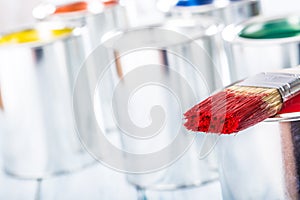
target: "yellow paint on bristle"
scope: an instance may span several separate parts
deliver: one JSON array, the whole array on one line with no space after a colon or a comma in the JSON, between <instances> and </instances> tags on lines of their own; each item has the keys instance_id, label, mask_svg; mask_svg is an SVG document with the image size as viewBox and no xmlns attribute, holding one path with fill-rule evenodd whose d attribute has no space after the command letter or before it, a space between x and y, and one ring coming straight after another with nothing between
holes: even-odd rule
<instances>
[{"instance_id":1,"label":"yellow paint on bristle","mask_svg":"<svg viewBox=\"0 0 300 200\"><path fill-rule=\"evenodd\" d=\"M34 29L23 30L18 32L7 34L1 37L0 35L0 45L3 44L18 44L34 42L43 42L47 41L67 35L72 34L70 33L74 30L70 28L64 28L62 29L42 30L43 34L41 34L41 31ZM44 32L48 33L45 36Z\"/></svg>"},{"instance_id":2,"label":"yellow paint on bristle","mask_svg":"<svg viewBox=\"0 0 300 200\"><path fill-rule=\"evenodd\" d=\"M232 91L236 94L239 95L248 96L249 98L250 99L252 95L257 96L262 96L262 100L268 104L268 107L264 108L266 111L267 109L270 114L270 115L274 115L278 112L279 112L282 107L283 104L281 96L279 91L275 88L252 87L250 86L236 86L234 85L227 88L228 89Z\"/></svg>"}]
</instances>

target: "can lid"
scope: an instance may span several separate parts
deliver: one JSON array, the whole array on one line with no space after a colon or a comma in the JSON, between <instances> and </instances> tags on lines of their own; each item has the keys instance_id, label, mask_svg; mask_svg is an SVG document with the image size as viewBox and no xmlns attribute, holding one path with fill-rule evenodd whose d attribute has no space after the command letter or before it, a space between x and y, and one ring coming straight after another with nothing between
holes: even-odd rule
<instances>
[{"instance_id":1,"label":"can lid","mask_svg":"<svg viewBox=\"0 0 300 200\"><path fill-rule=\"evenodd\" d=\"M158 0L157 5L157 6L161 11L173 14L183 14L180 12L188 12L194 14L210 14L209 12L215 11L224 8L228 6L232 6L236 3L242 2L240 3L246 2L244 3L255 1L259 1L257 0ZM241 6L243 6L242 3Z\"/></svg>"},{"instance_id":2,"label":"can lid","mask_svg":"<svg viewBox=\"0 0 300 200\"><path fill-rule=\"evenodd\" d=\"M17 44L33 42L46 41L63 36L65 36L71 33L73 29L66 28L62 28L64 29L55 29L47 30L29 29L22 30L20 31L7 34L0 37L0 45L3 44L7 44L12 43Z\"/></svg>"},{"instance_id":3,"label":"can lid","mask_svg":"<svg viewBox=\"0 0 300 200\"><path fill-rule=\"evenodd\" d=\"M179 0L176 5L177 6L197 6L210 4L214 1L212 0Z\"/></svg>"},{"instance_id":4,"label":"can lid","mask_svg":"<svg viewBox=\"0 0 300 200\"><path fill-rule=\"evenodd\" d=\"M94 1L79 1L68 3L61 4L43 3L39 5L34 8L32 13L34 18L41 20L49 17L58 16L67 16L72 18L81 17L82 15L91 14L95 14L103 12L104 8L110 7L118 4L118 0L96 0Z\"/></svg>"},{"instance_id":5,"label":"can lid","mask_svg":"<svg viewBox=\"0 0 300 200\"><path fill-rule=\"evenodd\" d=\"M34 25L26 27L0 34L0 47L7 47L9 46L14 47L22 45L39 46L48 43L55 42L53 41L64 39L74 35L80 34L78 30L80 28L68 27L60 23L41 22Z\"/></svg>"},{"instance_id":6,"label":"can lid","mask_svg":"<svg viewBox=\"0 0 300 200\"><path fill-rule=\"evenodd\" d=\"M239 37L253 39L275 39L292 37L300 35L300 16L296 17L295 15L295 17L281 18L279 19L269 20L261 22L250 24L244 27L239 33Z\"/></svg>"},{"instance_id":7,"label":"can lid","mask_svg":"<svg viewBox=\"0 0 300 200\"><path fill-rule=\"evenodd\" d=\"M86 11L88 8L88 3L83 1L79 1L81 2L68 3L70 4L57 5L55 8L55 10L53 14L58 14L74 12L82 11Z\"/></svg>"},{"instance_id":8,"label":"can lid","mask_svg":"<svg viewBox=\"0 0 300 200\"><path fill-rule=\"evenodd\" d=\"M225 4L231 2L235 2L242 1L244 0L178 0L177 4L175 5L178 6L198 6L210 4L215 3L220 3L224 4L225 2Z\"/></svg>"},{"instance_id":9,"label":"can lid","mask_svg":"<svg viewBox=\"0 0 300 200\"><path fill-rule=\"evenodd\" d=\"M178 12L182 12L186 11L191 13L202 12L203 12L214 9L214 6L211 5L215 3L214 1L216 0L158 0L157 5L158 9L162 11L163 12L168 12L166 13L172 12L170 13Z\"/></svg>"},{"instance_id":10,"label":"can lid","mask_svg":"<svg viewBox=\"0 0 300 200\"><path fill-rule=\"evenodd\" d=\"M289 15L273 17L255 17L251 19L235 25L231 25L226 27L223 32L223 38L227 41L231 43L239 43L251 45L263 45L272 44L270 45L278 44L296 42L300 41L300 14L291 14Z\"/></svg>"}]
</instances>

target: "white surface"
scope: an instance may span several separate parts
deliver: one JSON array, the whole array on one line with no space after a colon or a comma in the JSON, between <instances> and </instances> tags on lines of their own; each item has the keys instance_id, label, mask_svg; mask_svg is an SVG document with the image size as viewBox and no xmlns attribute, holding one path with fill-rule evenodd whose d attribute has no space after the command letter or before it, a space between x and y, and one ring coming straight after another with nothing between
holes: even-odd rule
<instances>
[{"instance_id":1,"label":"white surface","mask_svg":"<svg viewBox=\"0 0 300 200\"><path fill-rule=\"evenodd\" d=\"M11 178L6 176L2 173L0 173L0 199L3 200L34 200L36 191L37 185L35 181L27 181L16 179Z\"/></svg>"},{"instance_id":2,"label":"white surface","mask_svg":"<svg viewBox=\"0 0 300 200\"><path fill-rule=\"evenodd\" d=\"M125 199L136 199L136 192L134 188L126 182L124 174L119 173L111 170L97 163L97 164L86 169L76 173L47 180L43 181L41 189L41 200L84 200L82 199L94 200Z\"/></svg>"},{"instance_id":3,"label":"white surface","mask_svg":"<svg viewBox=\"0 0 300 200\"><path fill-rule=\"evenodd\" d=\"M176 191L168 192L169 191L160 192L148 191L147 190L146 195L149 200L222 200L221 191L220 185L219 182L215 182L208 184L200 188L196 188L184 189Z\"/></svg>"},{"instance_id":4,"label":"white surface","mask_svg":"<svg viewBox=\"0 0 300 200\"><path fill-rule=\"evenodd\" d=\"M82 200L86 199L91 200L133 200L138 199L137 193L134 187L126 182L125 175L111 170L98 163L95 165L75 173L67 175L62 175L54 178L50 178L42 181L39 189L36 181L28 180L21 180L6 175L2 172L0 172L0 199L3 200ZM146 198L140 195L140 199L159 200L197 200L201 199L208 200L221 200L221 192L220 185L218 182L214 182L202 187L172 191L161 192L149 191L146 192Z\"/></svg>"},{"instance_id":5,"label":"white surface","mask_svg":"<svg viewBox=\"0 0 300 200\"><path fill-rule=\"evenodd\" d=\"M279 15L289 13L298 13L299 15L300 7L300 1L298 0L262 0L261 2L264 15L268 16Z\"/></svg>"},{"instance_id":6,"label":"white surface","mask_svg":"<svg viewBox=\"0 0 300 200\"><path fill-rule=\"evenodd\" d=\"M136 192L134 188L126 182L125 175L111 170L97 163L96 165L90 167L72 174L64 175L43 180L39 189L37 181L31 180L23 180L8 176L2 172L0 174L0 199L3 200L82 200L86 199L91 200L106 200L117 199L127 200L136 199Z\"/></svg>"}]
</instances>

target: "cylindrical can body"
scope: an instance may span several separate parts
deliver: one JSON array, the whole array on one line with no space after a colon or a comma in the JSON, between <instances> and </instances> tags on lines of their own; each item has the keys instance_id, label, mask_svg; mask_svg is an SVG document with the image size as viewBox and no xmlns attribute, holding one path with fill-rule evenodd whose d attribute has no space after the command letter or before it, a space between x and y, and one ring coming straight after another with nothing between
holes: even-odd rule
<instances>
[{"instance_id":1,"label":"cylindrical can body","mask_svg":"<svg viewBox=\"0 0 300 200\"><path fill-rule=\"evenodd\" d=\"M221 136L219 151L219 167L223 196L224 199L295 199L299 198L298 184L299 180L298 170L299 164L298 157L297 140L299 132L299 113L293 113L280 116L273 119L269 119L235 135L227 136ZM293 67L299 65L299 43L300 39L299 34L299 15L288 15L290 16L273 17L269 18L261 17L254 18L236 25L229 26L224 30L223 34L228 52L229 63L231 70L233 80L239 80L249 76L254 75L263 71L271 71Z\"/></svg>"},{"instance_id":2,"label":"cylindrical can body","mask_svg":"<svg viewBox=\"0 0 300 200\"><path fill-rule=\"evenodd\" d=\"M73 117L72 104L72 93L76 76L85 56L82 38L80 34L80 29L66 28L49 23L41 23L33 27L3 35L0 39L0 50L1 62L0 77L1 93L3 101L3 109L1 114L6 123L7 129L3 136L4 169L10 174L24 178L39 178L67 172L83 167L92 162L91 158L83 149L76 135L76 131Z\"/></svg>"},{"instance_id":3,"label":"cylindrical can body","mask_svg":"<svg viewBox=\"0 0 300 200\"><path fill-rule=\"evenodd\" d=\"M111 67L103 77L98 89L100 94L105 92L113 104L108 110L103 110L107 118L113 117L121 135L122 146L118 147L124 151L125 157L124 171L137 174L128 176L128 181L140 188L160 190L169 189L177 189L185 187L199 186L217 179L214 152L202 158L198 158L201 151L209 151L202 143L207 139L205 135L197 135L189 134L183 126L183 112L201 100L208 96L211 92L225 84L229 84L228 70L220 33L222 27L210 18L206 17L187 19L171 19L160 25L155 25L148 27L135 28L115 33L104 43L113 56ZM106 76L112 77L114 87L113 91L105 91ZM144 156L137 160L138 155Z\"/></svg>"},{"instance_id":4,"label":"cylindrical can body","mask_svg":"<svg viewBox=\"0 0 300 200\"><path fill-rule=\"evenodd\" d=\"M265 18L266 17L257 17L236 25L229 26L224 30L223 35L226 42L226 48L231 69L233 80L238 80L261 72L262 71L269 71L296 66L300 63L300 51L299 46L300 38L299 34L300 32L299 15L289 15L289 16Z\"/></svg>"},{"instance_id":5,"label":"cylindrical can body","mask_svg":"<svg viewBox=\"0 0 300 200\"><path fill-rule=\"evenodd\" d=\"M232 1L226 0L224 1L214 0L212 1L208 1L202 4L201 3L197 4L185 5L187 1L181 1L175 6L171 8L168 14L172 16L180 16L187 17L185 16L204 15L211 16L216 18L222 21L225 25L231 24L235 24L243 21L248 19L261 13L260 2L257 0L242 0Z\"/></svg>"},{"instance_id":6,"label":"cylindrical can body","mask_svg":"<svg viewBox=\"0 0 300 200\"><path fill-rule=\"evenodd\" d=\"M89 52L99 45L100 45L102 37L106 32L112 31L116 29L125 28L127 25L127 19L126 15L125 10L122 6L118 4L118 1L94 1L88 2L82 1L82 2L62 4L63 5L47 4L42 4L36 7L33 11L33 15L36 19L46 21L58 21L62 22L66 24L78 26L84 26L88 28L88 34Z\"/></svg>"},{"instance_id":7,"label":"cylindrical can body","mask_svg":"<svg viewBox=\"0 0 300 200\"><path fill-rule=\"evenodd\" d=\"M56 21L73 26L83 26L87 28L87 30L84 35L84 39L87 56L93 53L93 50L102 43L103 37L107 32L118 30L127 27L127 18L125 8L119 4L117 0L112 0L104 1L99 0L90 2L86 1L82 1L75 3L69 3L60 5L50 4L42 4L36 7L33 12L34 18L45 21ZM105 124L105 131L109 132L112 130L116 130L116 128L113 124L113 121L109 121L104 114L101 118L102 124ZM108 58L103 56L95 57L93 63L100 65L106 62ZM109 107L109 102L103 101L101 105L98 106L98 108L105 107ZM112 86L108 86L106 87L111 88L107 90L112 90ZM104 113L99 110L98 113ZM101 94L104 96L106 94Z\"/></svg>"},{"instance_id":8,"label":"cylindrical can body","mask_svg":"<svg viewBox=\"0 0 300 200\"><path fill-rule=\"evenodd\" d=\"M253 199L261 200L266 199L295 200L299 199L299 142L300 126L299 113L291 113L271 119L256 125L235 135L221 136L219 143L219 166L221 185L222 187L223 199L227 200L244 199L242 200Z\"/></svg>"}]
</instances>

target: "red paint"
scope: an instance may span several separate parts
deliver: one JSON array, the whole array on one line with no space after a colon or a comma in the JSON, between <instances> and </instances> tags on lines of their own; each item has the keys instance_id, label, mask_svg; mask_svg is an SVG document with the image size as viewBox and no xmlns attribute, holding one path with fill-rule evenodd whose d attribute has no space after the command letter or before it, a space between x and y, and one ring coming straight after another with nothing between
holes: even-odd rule
<instances>
[{"instance_id":1,"label":"red paint","mask_svg":"<svg viewBox=\"0 0 300 200\"><path fill-rule=\"evenodd\" d=\"M262 121L271 116L269 111L261 108L267 108L267 104L262 100L263 94L243 95L237 94L231 90L227 89L214 95L199 104L196 105L184 114L186 121L184 125L188 130L199 132L216 133L229 134L233 133L238 132Z\"/></svg>"},{"instance_id":2,"label":"red paint","mask_svg":"<svg viewBox=\"0 0 300 200\"><path fill-rule=\"evenodd\" d=\"M282 108L280 112L278 113L280 114L289 113L296 112L300 112L300 94L297 95L291 99L287 101L284 103Z\"/></svg>"}]
</instances>

